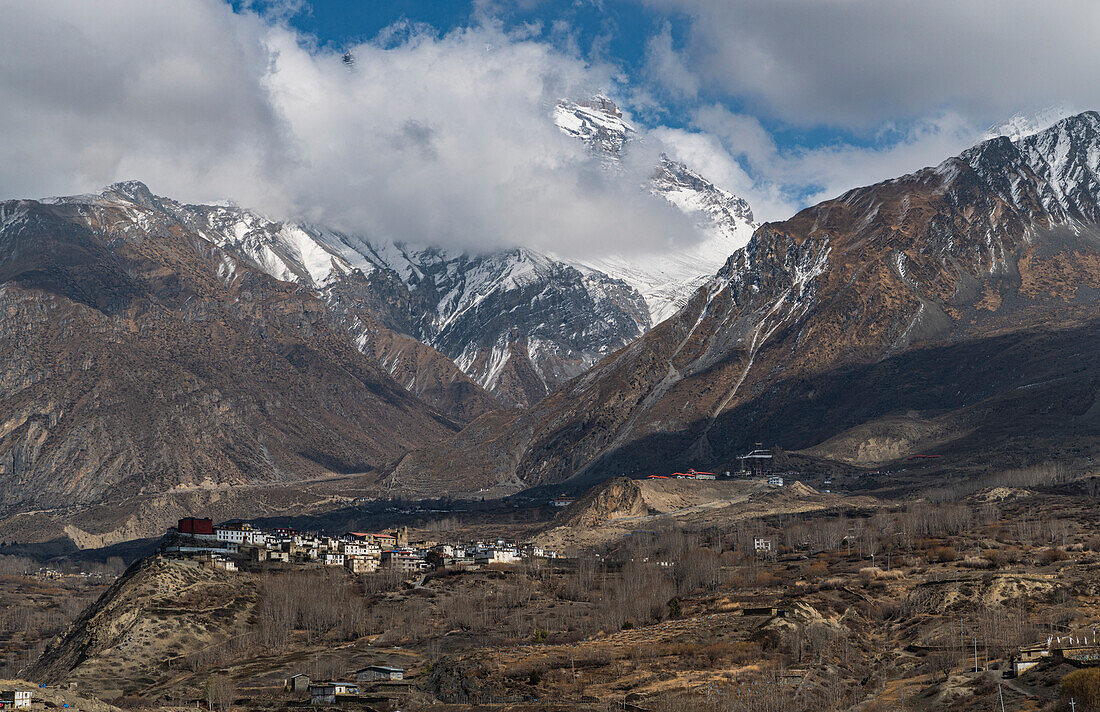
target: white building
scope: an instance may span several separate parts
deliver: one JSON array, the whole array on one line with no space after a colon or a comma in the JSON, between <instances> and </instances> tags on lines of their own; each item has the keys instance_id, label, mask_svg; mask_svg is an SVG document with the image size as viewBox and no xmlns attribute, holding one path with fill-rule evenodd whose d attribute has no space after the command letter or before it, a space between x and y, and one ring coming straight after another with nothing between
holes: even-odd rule
<instances>
[{"instance_id":1,"label":"white building","mask_svg":"<svg viewBox=\"0 0 1100 712\"><path fill-rule=\"evenodd\" d=\"M772 539L764 537L754 537L754 550L757 552L771 552L773 549L773 543Z\"/></svg>"},{"instance_id":2,"label":"white building","mask_svg":"<svg viewBox=\"0 0 1100 712\"><path fill-rule=\"evenodd\" d=\"M334 552L326 552L323 556L322 560L324 565L333 566L341 566L345 565L345 554Z\"/></svg>"},{"instance_id":3,"label":"white building","mask_svg":"<svg viewBox=\"0 0 1100 712\"><path fill-rule=\"evenodd\" d=\"M494 547L481 550L477 552L474 557L477 563L484 565L497 564L508 564L517 562L520 558L516 551L512 549Z\"/></svg>"},{"instance_id":4,"label":"white building","mask_svg":"<svg viewBox=\"0 0 1100 712\"><path fill-rule=\"evenodd\" d=\"M235 572L239 569L234 561L218 556L212 555L209 559L205 561L206 565L216 570L221 570L229 572Z\"/></svg>"},{"instance_id":5,"label":"white building","mask_svg":"<svg viewBox=\"0 0 1100 712\"><path fill-rule=\"evenodd\" d=\"M381 553L381 548L376 545L362 542L345 541L341 543L339 550L347 556L366 555L379 556Z\"/></svg>"},{"instance_id":6,"label":"white building","mask_svg":"<svg viewBox=\"0 0 1100 712\"><path fill-rule=\"evenodd\" d=\"M0 693L0 703L5 708L26 708L31 706L31 691L25 690L2 690Z\"/></svg>"},{"instance_id":7,"label":"white building","mask_svg":"<svg viewBox=\"0 0 1100 712\"><path fill-rule=\"evenodd\" d=\"M253 529L249 524L225 524L215 527L215 540L238 544L259 545L267 545L267 536L266 532Z\"/></svg>"}]
</instances>

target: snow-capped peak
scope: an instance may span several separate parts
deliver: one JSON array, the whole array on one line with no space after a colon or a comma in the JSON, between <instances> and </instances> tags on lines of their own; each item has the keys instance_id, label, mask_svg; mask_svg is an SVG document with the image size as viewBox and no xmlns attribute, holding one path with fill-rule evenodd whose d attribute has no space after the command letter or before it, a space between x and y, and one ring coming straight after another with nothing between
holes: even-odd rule
<instances>
[{"instance_id":1,"label":"snow-capped peak","mask_svg":"<svg viewBox=\"0 0 1100 712\"><path fill-rule=\"evenodd\" d=\"M704 238L680 248L659 253L623 255L613 255L588 261L591 266L631 285L643 295L649 308L651 323L656 324L668 318L686 304L688 298L718 270L736 250L745 245L758 226L747 202L713 184L681 163L662 156L661 164L651 179L650 190L693 218Z\"/></svg>"},{"instance_id":2,"label":"snow-capped peak","mask_svg":"<svg viewBox=\"0 0 1100 712\"><path fill-rule=\"evenodd\" d=\"M1007 120L989 127L980 139L984 141L1004 136L1015 142L1021 139L1038 133L1064 118L1077 113L1061 103L1030 113L1019 112Z\"/></svg>"},{"instance_id":3,"label":"snow-capped peak","mask_svg":"<svg viewBox=\"0 0 1100 712\"><path fill-rule=\"evenodd\" d=\"M630 284L642 294L649 308L651 323L656 324L670 316L685 304L689 296L721 267L732 253L746 243L757 226L747 202L715 185L681 163L663 156L650 178L648 188L651 193L661 197L692 218L702 235L702 239L662 253L621 255L612 255L587 261L587 265ZM635 129L622 119L622 113L609 98L598 96L579 102L561 100L555 108L554 121L562 131L581 140L604 157L610 167L615 167L624 148L636 133Z\"/></svg>"},{"instance_id":4,"label":"snow-capped peak","mask_svg":"<svg viewBox=\"0 0 1100 712\"><path fill-rule=\"evenodd\" d=\"M566 100L559 101L554 110L554 122L563 132L580 139L593 148L607 152L611 156L619 154L626 143L636 132L634 128L622 118L622 113L609 98L598 95L589 100L574 102Z\"/></svg>"}]
</instances>

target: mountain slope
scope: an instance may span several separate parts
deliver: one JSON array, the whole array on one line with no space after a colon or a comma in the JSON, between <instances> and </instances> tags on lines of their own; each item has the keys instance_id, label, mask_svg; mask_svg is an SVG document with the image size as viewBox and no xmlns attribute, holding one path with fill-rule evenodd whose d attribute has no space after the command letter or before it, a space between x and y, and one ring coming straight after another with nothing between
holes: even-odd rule
<instances>
[{"instance_id":1,"label":"mountain slope","mask_svg":"<svg viewBox=\"0 0 1100 712\"><path fill-rule=\"evenodd\" d=\"M450 360L427 345L406 337L416 329L410 314L420 308L396 275L355 251L356 241L339 233L272 221L235 206L187 205L151 194L145 185L134 181L113 185L104 192L102 200L134 204L181 225L248 264L278 280L298 283L311 289L329 308L328 313L334 326L349 333L359 350L384 368L405 387L442 412L464 423L500 406L498 402L462 372Z\"/></svg>"},{"instance_id":2,"label":"mountain slope","mask_svg":"<svg viewBox=\"0 0 1100 712\"><path fill-rule=\"evenodd\" d=\"M763 225L681 311L529 411L473 438L461 433L448 444L447 474L466 473L471 480L499 477L530 485L576 479L585 481L652 468L731 466L734 456L757 440L796 450L831 442L830 456L873 463L931 449L975 468L1095 451L1096 392L1100 382L1095 308L1100 292L1100 115L1088 112L1018 141L995 138L933 168L850 192L805 210L786 222ZM422 487L440 481L441 471L425 450L406 455L391 476ZM861 459L859 450L875 432L887 445Z\"/></svg>"},{"instance_id":3,"label":"mountain slope","mask_svg":"<svg viewBox=\"0 0 1100 712\"><path fill-rule=\"evenodd\" d=\"M631 255L611 255L588 260L587 264L635 287L645 297L653 325L664 321L685 305L692 294L709 279L731 254L747 242L756 226L751 210L745 201L716 186L682 164L664 157L651 181L651 190L696 218L698 228L704 237L701 241L684 246L671 247L666 252Z\"/></svg>"},{"instance_id":4,"label":"mountain slope","mask_svg":"<svg viewBox=\"0 0 1100 712\"><path fill-rule=\"evenodd\" d=\"M572 265L523 248L478 255L468 254L451 255L440 249L413 250L405 245L384 254L390 269L404 278L414 300L427 306L415 328L421 339L453 359L460 369L508 405L531 405L566 381L582 372L610 352L638 338L650 325L644 304L639 294L626 284L597 271Z\"/></svg>"},{"instance_id":5,"label":"mountain slope","mask_svg":"<svg viewBox=\"0 0 1100 712\"><path fill-rule=\"evenodd\" d=\"M581 265L574 265L525 249L453 254L439 248L420 248L398 243L378 242L318 227L275 222L234 206L183 205L164 198L152 198L155 204L211 242L239 255L272 277L308 286L330 307L338 323L350 333L363 352L379 360L396 379L447 413L466 421L496 407L532 404L618 347L637 339L650 324L641 295L623 282ZM436 350L458 366L457 370L432 355ZM496 397L489 399L473 387L476 382ZM411 337L425 345L419 348L403 337Z\"/></svg>"},{"instance_id":6,"label":"mountain slope","mask_svg":"<svg viewBox=\"0 0 1100 712\"><path fill-rule=\"evenodd\" d=\"M0 204L0 398L5 414L0 430L0 500L5 510L86 505L180 489L225 487L267 482L287 482L375 468L407 449L451 434L456 426L400 386L355 349L345 334L331 325L325 305L306 290L272 278L210 242L153 205L147 192L132 201L126 194L144 188L129 184L103 194L43 202L15 201Z\"/></svg>"},{"instance_id":7,"label":"mountain slope","mask_svg":"<svg viewBox=\"0 0 1100 712\"><path fill-rule=\"evenodd\" d=\"M451 417L465 423L497 407L530 406L675 311L751 232L752 216L747 204L676 162L663 157L648 188L697 219L705 239L670 253L607 257L583 264L520 248L472 254L373 239L312 225L277 222L232 205L187 205L152 195L139 183L116 184L102 198L127 202L166 216L274 278L303 285L328 305L333 324L349 333L359 349L412 392ZM607 99L572 106L568 117L563 102L554 116L559 125L598 151L612 169L635 131Z\"/></svg>"}]
</instances>

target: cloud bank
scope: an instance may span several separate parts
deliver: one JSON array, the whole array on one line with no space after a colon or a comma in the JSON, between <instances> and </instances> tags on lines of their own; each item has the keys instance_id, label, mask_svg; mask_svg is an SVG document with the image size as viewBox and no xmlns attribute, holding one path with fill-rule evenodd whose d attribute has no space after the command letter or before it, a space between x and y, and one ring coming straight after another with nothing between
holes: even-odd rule
<instances>
[{"instance_id":1,"label":"cloud bank","mask_svg":"<svg viewBox=\"0 0 1100 712\"><path fill-rule=\"evenodd\" d=\"M142 179L156 192L192 202L230 199L276 218L305 219L370 237L475 250L523 245L570 256L657 251L701 239L694 222L641 189L662 150L749 201L758 220L782 220L802 207L852 188L937 163L980 139L983 127L1012 114L1056 103L1100 107L1095 33L1100 7L1090 0L927 0L637 0L663 13L643 44L641 63L631 68L595 49L585 55L567 22L503 24L494 12L508 1L475 3L474 22L445 31L398 22L370 40L337 50L296 32L287 23L303 0L261 4L264 12L234 11L222 0L0 0L0 133L5 151L0 166L0 199L88 192L118 180ZM558 98L585 98L602 91L663 126L641 127L620 171L609 171L582 144L558 131L549 117ZM832 126L833 138L790 139Z\"/></svg>"},{"instance_id":2,"label":"cloud bank","mask_svg":"<svg viewBox=\"0 0 1100 712\"><path fill-rule=\"evenodd\" d=\"M947 109L988 122L1066 101L1088 106L1100 105L1095 29L1100 23L1100 5L1092 0L921 0L642 0L657 9L687 17L687 37L676 53L679 62L712 91L742 97L757 110L798 126L828 125L870 129L886 121L928 116Z\"/></svg>"},{"instance_id":3,"label":"cloud bank","mask_svg":"<svg viewBox=\"0 0 1100 712\"><path fill-rule=\"evenodd\" d=\"M852 187L868 185L938 163L974 144L982 137L974 124L955 112L945 112L914 122L905 129L884 129L891 133L890 140L877 147L858 146L844 143L829 144L814 148L781 148L756 118L715 104L696 110L689 129L656 128L653 133L666 146L668 151L735 193L748 198L758 219L764 221L785 219L804 207L839 195Z\"/></svg>"},{"instance_id":4,"label":"cloud bank","mask_svg":"<svg viewBox=\"0 0 1100 712\"><path fill-rule=\"evenodd\" d=\"M560 132L549 118L556 100L615 87L614 71L488 22L440 35L428 28L397 24L373 40L343 51L316 47L283 24L249 13L235 14L219 0L88 2L46 0L9 5L0 33L0 135L7 137L7 159L0 164L0 195L28 197L93 190L115 180L138 178L157 192L193 202L229 198L274 216L303 218L377 238L476 249L525 245L570 254L667 244L669 234L696 240L694 225L665 202L638 189L655 163L657 146L645 141L619 173L607 172L583 145Z\"/></svg>"}]
</instances>

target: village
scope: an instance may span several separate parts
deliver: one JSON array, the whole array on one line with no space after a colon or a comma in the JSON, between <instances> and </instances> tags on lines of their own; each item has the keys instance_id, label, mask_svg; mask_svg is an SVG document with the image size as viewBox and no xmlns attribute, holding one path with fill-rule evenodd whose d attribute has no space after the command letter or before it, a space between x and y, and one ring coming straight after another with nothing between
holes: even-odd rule
<instances>
[{"instance_id":1,"label":"village","mask_svg":"<svg viewBox=\"0 0 1100 712\"><path fill-rule=\"evenodd\" d=\"M216 525L208 518L189 517L179 520L176 526L169 528L158 552L164 556L197 560L215 569L236 571L244 564L286 564L290 565L340 567L352 574L368 574L383 570L411 575L437 568L473 570L488 566L513 564L525 559L557 559L559 553L533 545L520 545L500 539L493 541L445 542L428 540L410 541L407 527L401 527L390 533L349 532L336 536L296 531L292 528L260 529L243 522L229 522Z\"/></svg>"},{"instance_id":2,"label":"village","mask_svg":"<svg viewBox=\"0 0 1100 712\"><path fill-rule=\"evenodd\" d=\"M828 698L836 709L871 695L915 705L904 709L979 709L1004 695L1007 710L1030 710L1029 701L1052 698L1077 678L1100 674L1094 572L1100 556L1091 507L1044 483L1055 475L1030 473L1026 491L1020 475L951 501L886 503L864 496L823 494L764 467L749 481L693 477L621 479L576 500L561 493L543 495L537 520L501 507L502 526L482 517L473 525L451 521L446 509L433 520L412 517L379 527L272 521L267 523L185 517L169 528L155 556L132 568L95 617L81 624L92 636L133 600L147 612L123 640L64 680L77 691L120 700L158 679L157 703L193 705L223 697L273 710L312 706L381 710L416 709L429 704L533 703L556 698L595 706L605 698L655 712L676 695L769 683L784 702ZM75 690L20 683L21 703L40 709L47 696ZM562 539L561 528L584 535L603 528L616 536L585 549ZM649 509L666 498L682 521ZM865 668L879 676L860 687ZM691 693L667 688L672 679ZM107 685L105 675L128 680Z\"/></svg>"}]
</instances>

